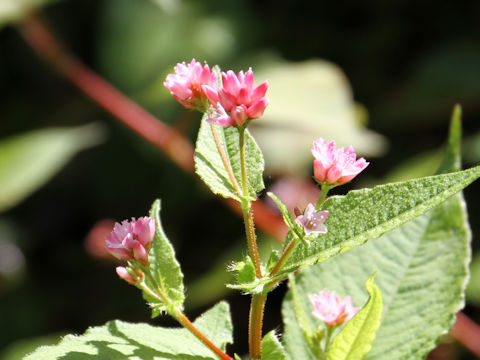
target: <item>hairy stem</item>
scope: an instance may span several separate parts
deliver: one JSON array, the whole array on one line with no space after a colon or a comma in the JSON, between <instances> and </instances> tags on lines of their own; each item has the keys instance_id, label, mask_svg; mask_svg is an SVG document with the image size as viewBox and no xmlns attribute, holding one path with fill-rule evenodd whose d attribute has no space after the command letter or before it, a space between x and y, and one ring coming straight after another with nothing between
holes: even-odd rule
<instances>
[{"instance_id":1,"label":"hairy stem","mask_svg":"<svg viewBox=\"0 0 480 360\"><path fill-rule=\"evenodd\" d=\"M179 313L175 318L181 325L187 329L203 343L213 351L220 359L227 360L234 360L225 353L214 344L202 333L197 329L194 325L183 313Z\"/></svg>"},{"instance_id":2,"label":"hairy stem","mask_svg":"<svg viewBox=\"0 0 480 360\"><path fill-rule=\"evenodd\" d=\"M261 359L261 347L262 333L263 321L264 309L266 301L267 295L265 294L256 294L252 296L250 309L249 322L249 345L250 359L253 360Z\"/></svg>"},{"instance_id":3,"label":"hairy stem","mask_svg":"<svg viewBox=\"0 0 480 360\"><path fill-rule=\"evenodd\" d=\"M176 309L173 309L168 313L172 316L185 328L189 330L189 331L223 360L234 360L225 353L220 349L212 342L199 330L195 326L188 318L184 313ZM151 296L159 301L164 303L168 305L171 304L171 301L165 293L159 288L151 274L148 274L148 277L153 281L157 288L157 292L153 291L144 281L138 284L139 287Z\"/></svg>"},{"instance_id":4,"label":"hairy stem","mask_svg":"<svg viewBox=\"0 0 480 360\"><path fill-rule=\"evenodd\" d=\"M241 190L237 180L234 175L233 170L225 152L223 148L216 128L214 124L210 124L212 133L213 134L217 149L222 159L222 161L232 183L233 184L238 195L240 197L244 194Z\"/></svg>"},{"instance_id":5,"label":"hairy stem","mask_svg":"<svg viewBox=\"0 0 480 360\"><path fill-rule=\"evenodd\" d=\"M243 127L239 128L239 135L240 157L241 166L242 182L242 188L244 196L248 196L248 182L246 165L245 152L245 129L246 128Z\"/></svg>"},{"instance_id":6,"label":"hairy stem","mask_svg":"<svg viewBox=\"0 0 480 360\"><path fill-rule=\"evenodd\" d=\"M247 240L248 251L251 258L254 264L257 278L261 278L262 276L261 265L255 230L254 224L253 211L249 203L242 203L242 209L244 221Z\"/></svg>"}]
</instances>

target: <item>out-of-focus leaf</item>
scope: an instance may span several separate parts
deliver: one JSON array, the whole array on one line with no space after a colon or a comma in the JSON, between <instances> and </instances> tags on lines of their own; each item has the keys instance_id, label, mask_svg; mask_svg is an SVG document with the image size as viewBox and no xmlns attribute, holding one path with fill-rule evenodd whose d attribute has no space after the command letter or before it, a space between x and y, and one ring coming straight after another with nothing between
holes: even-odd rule
<instances>
[{"instance_id":1,"label":"out-of-focus leaf","mask_svg":"<svg viewBox=\"0 0 480 360\"><path fill-rule=\"evenodd\" d=\"M106 0L103 5L101 26L99 30L99 59L104 74L115 84L130 93L141 93L142 99L147 96L157 103L161 95L172 98L162 84L167 73L172 71L175 64L182 61L189 61L194 57L199 61L207 60L211 63L221 63L224 58L232 52L236 45L231 24L218 15L202 13L203 8L194 2L166 0ZM156 96L144 93L148 87Z\"/></svg>"},{"instance_id":2,"label":"out-of-focus leaf","mask_svg":"<svg viewBox=\"0 0 480 360\"><path fill-rule=\"evenodd\" d=\"M37 7L42 6L48 3L53 2L59 0L0 0L0 28L4 26L10 22L21 20L23 16Z\"/></svg>"},{"instance_id":3,"label":"out-of-focus leaf","mask_svg":"<svg viewBox=\"0 0 480 360\"><path fill-rule=\"evenodd\" d=\"M439 150L435 150L420 154L401 163L394 168L382 179L382 183L386 183L409 180L410 179L428 176L436 171L442 160L443 153Z\"/></svg>"},{"instance_id":4,"label":"out-of-focus leaf","mask_svg":"<svg viewBox=\"0 0 480 360\"><path fill-rule=\"evenodd\" d=\"M477 254L470 265L471 276L466 291L466 296L468 301L480 307L480 254Z\"/></svg>"},{"instance_id":5,"label":"out-of-focus leaf","mask_svg":"<svg viewBox=\"0 0 480 360\"><path fill-rule=\"evenodd\" d=\"M339 146L353 145L359 154L367 155L379 155L385 150L386 140L378 134L366 129L356 118L356 110L349 83L341 69L331 63L320 60L313 60L301 63L268 63L256 71L255 77L258 82L269 80L269 88L266 95L271 101L262 119L254 120L251 125L252 132L265 155L268 173L310 174L312 158L310 151L313 141L317 138L322 137L328 140L336 140Z\"/></svg>"},{"instance_id":6,"label":"out-of-focus leaf","mask_svg":"<svg viewBox=\"0 0 480 360\"><path fill-rule=\"evenodd\" d=\"M375 112L376 118L383 122L383 127L388 128L408 129L416 128L420 119L423 125L437 126L442 115L449 110L457 102L462 104L466 108L477 106L480 89L480 66L480 47L478 42L459 42L456 40L425 53L425 56L418 57L418 62L413 65L408 77L403 82L399 84L398 91L393 91L387 100L380 102L380 106Z\"/></svg>"},{"instance_id":7,"label":"out-of-focus leaf","mask_svg":"<svg viewBox=\"0 0 480 360\"><path fill-rule=\"evenodd\" d=\"M104 138L103 128L98 124L91 124L73 128L52 128L39 130L0 140L0 212L12 207L43 185L52 177L78 152L86 148L99 144Z\"/></svg>"},{"instance_id":8,"label":"out-of-focus leaf","mask_svg":"<svg viewBox=\"0 0 480 360\"><path fill-rule=\"evenodd\" d=\"M17 341L7 346L0 354L0 360L17 360L22 359L37 348L41 346L53 345L53 344L57 343L59 338L66 334L60 333L58 334L53 334L45 336L26 339Z\"/></svg>"}]
</instances>

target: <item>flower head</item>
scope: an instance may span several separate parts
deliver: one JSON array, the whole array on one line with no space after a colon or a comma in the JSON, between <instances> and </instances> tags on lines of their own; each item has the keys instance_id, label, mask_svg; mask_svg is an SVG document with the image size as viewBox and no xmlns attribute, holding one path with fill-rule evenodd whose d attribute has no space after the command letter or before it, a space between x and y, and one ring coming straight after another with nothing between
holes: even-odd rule
<instances>
[{"instance_id":1,"label":"flower head","mask_svg":"<svg viewBox=\"0 0 480 360\"><path fill-rule=\"evenodd\" d=\"M328 143L322 138L320 138L314 141L313 146L312 153L315 158L314 163L314 176L317 181L321 183L325 183L333 185L337 185L345 183L352 180L357 175L368 166L369 163L363 158L357 159L355 152L352 146L347 147L346 149L342 148L336 149L335 140Z\"/></svg>"},{"instance_id":2,"label":"flower head","mask_svg":"<svg viewBox=\"0 0 480 360\"><path fill-rule=\"evenodd\" d=\"M209 118L208 121L215 124L225 126L230 126L234 125L241 126L248 120L258 118L262 116L269 102L265 96L268 86L267 80L254 89L254 75L251 67L245 74L242 70L237 74L230 70L222 74L222 79L223 87L217 90L213 87L206 85L202 86L204 91L210 102L216 110L214 115Z\"/></svg>"},{"instance_id":3,"label":"flower head","mask_svg":"<svg viewBox=\"0 0 480 360\"><path fill-rule=\"evenodd\" d=\"M152 244L155 232L155 221L149 217L143 217L136 220L133 217L131 222L124 220L121 224L115 223L112 233L106 237L105 248L114 256L119 259L124 260L136 259L143 264L148 263L148 253Z\"/></svg>"},{"instance_id":4,"label":"flower head","mask_svg":"<svg viewBox=\"0 0 480 360\"><path fill-rule=\"evenodd\" d=\"M164 85L170 91L174 98L187 108L196 109L202 111L207 110L208 102L201 86L206 85L215 90L217 89L217 78L214 72L210 70L209 66L206 64L203 66L193 58L189 64L185 64L185 62L179 63L174 67L175 73L167 75Z\"/></svg>"},{"instance_id":5,"label":"flower head","mask_svg":"<svg viewBox=\"0 0 480 360\"><path fill-rule=\"evenodd\" d=\"M310 294L309 297L310 301L314 307L313 315L324 322L331 327L340 325L349 320L360 310L352 306L351 299L348 295L342 300L332 292L326 290L322 290L317 294Z\"/></svg>"},{"instance_id":6,"label":"flower head","mask_svg":"<svg viewBox=\"0 0 480 360\"><path fill-rule=\"evenodd\" d=\"M324 223L329 215L329 210L319 211L318 212L313 204L309 203L306 208L303 215L299 215L296 219L297 223L301 225L304 229L306 236L313 232L317 232L323 234L327 233L328 230Z\"/></svg>"}]
</instances>

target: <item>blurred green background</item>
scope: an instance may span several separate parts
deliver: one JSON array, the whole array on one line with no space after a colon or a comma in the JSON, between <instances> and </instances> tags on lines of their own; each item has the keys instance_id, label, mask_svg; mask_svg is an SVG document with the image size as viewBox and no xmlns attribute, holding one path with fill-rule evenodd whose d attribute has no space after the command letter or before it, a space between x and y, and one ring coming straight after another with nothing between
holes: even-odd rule
<instances>
[{"instance_id":1,"label":"blurred green background","mask_svg":"<svg viewBox=\"0 0 480 360\"><path fill-rule=\"evenodd\" d=\"M152 0L62 0L44 7L41 11L69 49L85 63L154 114L194 141L200 115L183 110L163 87L163 80L177 62L193 58L237 70L253 66L258 84L268 78L270 105L263 119L253 122L252 131L264 150L267 163L266 183L293 205L302 205L312 197L310 146L314 138L336 139L341 146L351 145L372 164L351 186L359 187L433 173L439 161L454 103L462 104L464 117L464 167L480 162L480 40L479 1L354 1ZM88 327L116 318L129 321L149 321L149 312L137 290L119 280L114 272L115 262L103 257L102 242L113 221L145 215L154 198L161 198L164 228L175 246L185 274L188 295L187 312L192 319L225 295L233 308L236 342L231 351L246 353L246 320L250 298L224 291L226 265L244 252L242 220L225 208L193 176L184 173L158 151L92 103L32 51L9 21L23 19L17 0L5 0L0 9L0 47L0 324L0 359L11 360L41 343L57 341L59 333L81 333ZM480 324L480 259L478 255L480 226L479 184L474 184L465 191L473 234L474 264L465 313ZM280 305L285 288L281 286L269 299L265 329L281 328ZM472 359L468 352L448 339L434 359ZM274 247L274 241L261 234L261 247ZM167 318L153 320L154 324L175 325ZM89 232L97 224L96 233Z\"/></svg>"}]
</instances>

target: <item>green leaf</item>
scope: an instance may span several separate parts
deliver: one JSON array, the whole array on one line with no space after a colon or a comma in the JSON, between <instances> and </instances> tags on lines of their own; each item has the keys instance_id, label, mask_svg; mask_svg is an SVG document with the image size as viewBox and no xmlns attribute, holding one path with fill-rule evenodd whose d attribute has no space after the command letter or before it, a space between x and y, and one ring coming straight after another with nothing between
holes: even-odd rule
<instances>
[{"instance_id":1,"label":"green leaf","mask_svg":"<svg viewBox=\"0 0 480 360\"><path fill-rule=\"evenodd\" d=\"M240 201L242 197L240 192L242 187L241 178L241 170L239 140L239 131L237 127L231 127L225 128L220 126L212 125L206 121L208 114L205 114L202 120L197 140L194 158L197 173L201 178L215 194L219 194L227 198L232 198ZM245 153L247 173L249 186L246 197L252 200L256 200L256 194L264 189L263 177L264 161L261 151L248 131L249 130L245 130ZM233 183L231 179L217 147L214 135L214 130L218 135L219 141L226 157L227 166L231 168L238 187Z\"/></svg>"},{"instance_id":2,"label":"green leaf","mask_svg":"<svg viewBox=\"0 0 480 360\"><path fill-rule=\"evenodd\" d=\"M286 354L281 344L276 335L274 329L264 336L261 342L261 360L286 360Z\"/></svg>"},{"instance_id":3,"label":"green leaf","mask_svg":"<svg viewBox=\"0 0 480 360\"><path fill-rule=\"evenodd\" d=\"M357 306L365 299L363 284L370 274L377 271L376 282L382 292L384 307L383 320L367 359L382 360L424 359L431 349L435 347L439 337L448 331L455 321L455 314L464 306L464 291L468 277L468 265L470 257L470 234L465 205L461 194L457 194L431 211L376 240L315 266L303 270L296 281L299 294L306 308L311 309L307 298L308 294L325 288L335 290L341 297L350 295ZM290 354L301 354L302 348L308 349L306 344L302 345L298 340L302 335L301 331L295 323L291 320L294 316L294 305L291 301L291 295L287 295L287 299L283 305L284 318L291 321L286 322L284 338L286 350ZM454 170L459 163L460 129L459 119L454 117L446 160L441 167L444 171ZM313 324L315 320L309 313L309 321Z\"/></svg>"},{"instance_id":4,"label":"green leaf","mask_svg":"<svg viewBox=\"0 0 480 360\"><path fill-rule=\"evenodd\" d=\"M0 0L0 28L9 23L14 22L20 20L30 12L36 8L58 0Z\"/></svg>"},{"instance_id":5,"label":"green leaf","mask_svg":"<svg viewBox=\"0 0 480 360\"><path fill-rule=\"evenodd\" d=\"M170 242L164 233L159 216L160 208L160 200L157 199L152 205L150 212L150 217L154 219L156 223L155 235L152 247L149 253L149 262L150 270L161 291L168 296L174 307L180 310L183 310L183 303L185 299L183 280L183 275L179 264L175 257L175 252ZM152 317L158 316L161 312L167 310L166 304L160 304L154 299L144 292L144 298L153 304ZM145 280L147 284L151 289L155 290L156 286L147 276Z\"/></svg>"},{"instance_id":6,"label":"green leaf","mask_svg":"<svg viewBox=\"0 0 480 360\"><path fill-rule=\"evenodd\" d=\"M104 135L103 128L97 123L74 128L53 128L38 130L0 140L0 212L4 211L17 204L47 182L69 162L77 152L98 144L103 140Z\"/></svg>"},{"instance_id":7,"label":"green leaf","mask_svg":"<svg viewBox=\"0 0 480 360\"><path fill-rule=\"evenodd\" d=\"M26 360L61 360L126 359L177 360L198 360L217 359L213 352L208 348L186 329L155 327L145 324L133 324L116 320L107 323L103 326L88 329L85 334L80 336L71 335L65 336L58 345L41 347L24 359ZM227 343L232 343L232 334L233 328L231 323L229 305L225 302L221 302L198 318L194 323L197 328L218 347L224 351Z\"/></svg>"},{"instance_id":8,"label":"green leaf","mask_svg":"<svg viewBox=\"0 0 480 360\"><path fill-rule=\"evenodd\" d=\"M364 189L350 192L345 196L333 196L324 203L324 208L330 210L330 215L326 222L329 232L318 237L317 241L312 241L309 247L300 244L298 248L287 262L281 273L294 272L298 267L316 263L363 244L368 241L396 228L401 225L423 214L441 203L470 184L480 176L480 166L468 170L411 180L403 182L377 186L372 189Z\"/></svg>"},{"instance_id":9,"label":"green leaf","mask_svg":"<svg viewBox=\"0 0 480 360\"><path fill-rule=\"evenodd\" d=\"M349 321L338 335L334 339L327 353L327 360L356 360L363 359L370 350L377 331L380 325L380 320L382 313L383 305L381 292L377 285L374 284L374 277L373 275L366 281L366 286L369 297L368 301L360 311Z\"/></svg>"}]
</instances>

